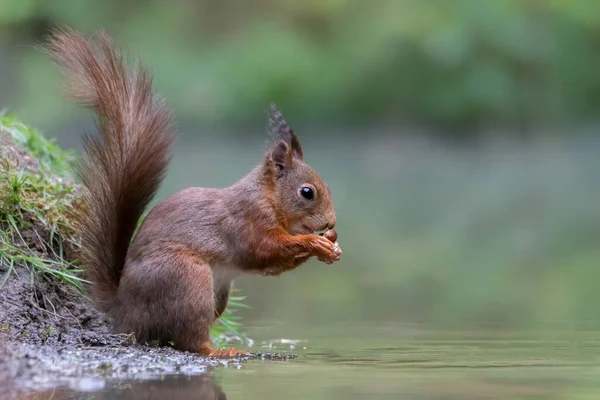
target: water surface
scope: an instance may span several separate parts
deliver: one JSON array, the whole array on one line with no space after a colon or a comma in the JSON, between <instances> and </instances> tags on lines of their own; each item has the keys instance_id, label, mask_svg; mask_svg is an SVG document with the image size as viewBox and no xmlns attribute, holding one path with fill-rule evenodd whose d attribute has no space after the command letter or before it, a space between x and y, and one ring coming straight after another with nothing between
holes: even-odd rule
<instances>
[{"instance_id":1,"label":"water surface","mask_svg":"<svg viewBox=\"0 0 600 400\"><path fill-rule=\"evenodd\" d=\"M167 376L145 381L128 380L97 382L78 382L79 390L54 391L38 398L109 399L171 398L176 399L352 399L373 398L394 399L591 399L600 394L600 332L560 329L514 332L483 328L466 331L429 330L415 325L391 324L377 327L359 326L333 326L310 330L310 338L293 338L283 341L265 337L271 329L266 327L252 327L248 330L257 341L253 350L290 351L299 355L295 360L278 362L255 360L214 369L203 375L191 376Z\"/></svg>"}]
</instances>

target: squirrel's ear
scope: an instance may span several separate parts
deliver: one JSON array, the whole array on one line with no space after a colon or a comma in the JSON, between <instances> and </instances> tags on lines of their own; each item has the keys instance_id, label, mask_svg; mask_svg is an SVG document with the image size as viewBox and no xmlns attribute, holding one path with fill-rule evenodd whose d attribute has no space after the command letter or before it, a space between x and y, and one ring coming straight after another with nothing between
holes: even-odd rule
<instances>
[{"instance_id":1,"label":"squirrel's ear","mask_svg":"<svg viewBox=\"0 0 600 400\"><path fill-rule=\"evenodd\" d=\"M271 104L269 111L268 131L274 140L281 140L288 144L294 157L300 160L303 160L303 151L299 141L294 132L285 120L282 113L277 108L275 104Z\"/></svg>"},{"instance_id":2,"label":"squirrel's ear","mask_svg":"<svg viewBox=\"0 0 600 400\"><path fill-rule=\"evenodd\" d=\"M279 141L272 147L270 155L270 160L278 167L280 171L292 169L293 165L293 156L289 146L283 141Z\"/></svg>"}]
</instances>

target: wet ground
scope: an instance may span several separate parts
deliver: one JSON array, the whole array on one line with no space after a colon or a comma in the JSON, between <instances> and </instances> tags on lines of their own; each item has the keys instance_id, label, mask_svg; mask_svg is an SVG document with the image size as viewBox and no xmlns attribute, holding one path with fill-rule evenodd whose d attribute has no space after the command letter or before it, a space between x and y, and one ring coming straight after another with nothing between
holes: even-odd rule
<instances>
[{"instance_id":1,"label":"wet ground","mask_svg":"<svg viewBox=\"0 0 600 400\"><path fill-rule=\"evenodd\" d=\"M112 334L103 315L96 311L90 301L73 288L66 285L56 277L32 273L27 268L17 266L3 286L0 295L0 385L11 386L10 391L0 392L0 399L18 393L25 393L64 386L78 388L103 379L151 379L166 375L197 375L205 372L211 367L247 362L248 357L231 360L217 360L150 344L137 343L132 335ZM273 354L264 352L254 357L258 359L288 359L287 355Z\"/></svg>"},{"instance_id":2,"label":"wet ground","mask_svg":"<svg viewBox=\"0 0 600 400\"><path fill-rule=\"evenodd\" d=\"M8 382L10 386L10 396L6 393L0 395L0 399L30 396L37 393L67 389L78 391L85 391L109 388L112 382L140 382L161 379L165 376L197 376L207 372L212 368L224 366L237 367L251 359L256 360L286 360L289 356L282 354L259 354L249 357L221 360L203 357L169 348L143 345L96 345L92 346L78 345L36 345L14 342L3 343L2 356L5 369L1 382Z\"/></svg>"}]
</instances>

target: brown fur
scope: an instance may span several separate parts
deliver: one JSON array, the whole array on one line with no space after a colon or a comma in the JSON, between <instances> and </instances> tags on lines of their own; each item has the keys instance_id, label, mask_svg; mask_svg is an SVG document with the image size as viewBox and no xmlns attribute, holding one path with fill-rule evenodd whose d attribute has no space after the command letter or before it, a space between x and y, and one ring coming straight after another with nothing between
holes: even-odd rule
<instances>
[{"instance_id":1,"label":"brown fur","mask_svg":"<svg viewBox=\"0 0 600 400\"><path fill-rule=\"evenodd\" d=\"M192 187L174 194L154 207L146 217L135 238L131 241L137 221L155 193L167 167L173 136L171 130L171 113L152 91L152 77L142 65L129 69L105 32L97 34L97 44L68 29L54 34L50 41L49 51L69 77L69 96L97 112L101 139L86 139L86 151L88 158L78 173L86 188L88 212L77 217L83 239L82 264L94 284L92 293L100 308L111 316L115 329L122 332L135 332L141 340L152 339L174 342L178 348L209 355L230 356L243 352L233 349L222 351L211 348L209 332L210 326L225 310L233 277L243 272L277 275L297 267L313 256L329 264L338 260L342 252L333 242L312 232L334 227L336 220L329 189L318 174L304 161L304 155L298 139L275 106L271 106L269 129L275 141L261 163L242 179L231 186L217 189ZM312 201L302 197L299 191L304 185L312 188L315 194Z\"/></svg>"}]
</instances>

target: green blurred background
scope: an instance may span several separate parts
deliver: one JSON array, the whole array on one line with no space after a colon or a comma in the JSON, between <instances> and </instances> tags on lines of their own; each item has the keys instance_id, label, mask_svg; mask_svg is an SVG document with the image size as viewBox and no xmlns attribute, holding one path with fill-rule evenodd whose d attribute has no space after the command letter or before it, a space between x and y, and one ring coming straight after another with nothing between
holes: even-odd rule
<instances>
[{"instance_id":1,"label":"green blurred background","mask_svg":"<svg viewBox=\"0 0 600 400\"><path fill-rule=\"evenodd\" d=\"M59 73L46 57L32 48L54 24L66 24L87 32L103 26L130 53L143 56L156 74L156 86L176 111L180 136L175 159L159 199L187 186L224 186L232 183L260 161L267 139L264 129L267 105L276 102L300 136L308 161L318 169L332 188L338 219L339 240L344 252L342 261L329 267L315 261L278 278L242 277L237 281L253 310L241 313L250 326L279 320L282 334L331 323L381 324L387 322L412 322L444 327L487 326L510 329L550 324L586 329L599 326L600 283L600 165L597 117L600 104L600 2L585 0L413 0L170 0L51 0L0 0L0 105L68 147L80 148L80 133L92 131L91 116L64 102L58 89Z\"/></svg>"}]
</instances>

